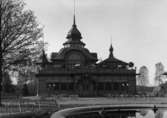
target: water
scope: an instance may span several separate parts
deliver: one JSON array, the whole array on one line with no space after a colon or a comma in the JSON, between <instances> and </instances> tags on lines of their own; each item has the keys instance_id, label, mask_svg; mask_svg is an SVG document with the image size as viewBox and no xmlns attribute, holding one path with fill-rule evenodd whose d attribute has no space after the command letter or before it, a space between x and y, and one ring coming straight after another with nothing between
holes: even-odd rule
<instances>
[{"instance_id":1,"label":"water","mask_svg":"<svg viewBox=\"0 0 167 118\"><path fill-rule=\"evenodd\" d=\"M77 114L73 115L71 115L65 118L167 118L167 109L166 111L164 110L159 110L155 112L152 110L115 110L113 111L104 111L100 113L96 112L82 113Z\"/></svg>"},{"instance_id":2,"label":"water","mask_svg":"<svg viewBox=\"0 0 167 118\"><path fill-rule=\"evenodd\" d=\"M137 111L134 118L167 118L167 110L159 110L155 113L154 114L153 110L142 110L138 112ZM128 116L127 118L129 118Z\"/></svg>"},{"instance_id":3,"label":"water","mask_svg":"<svg viewBox=\"0 0 167 118\"><path fill-rule=\"evenodd\" d=\"M152 110L134 110L130 111L119 111L111 112L107 112L103 114L104 117L102 118L167 118L167 110L159 110L155 112Z\"/></svg>"}]
</instances>

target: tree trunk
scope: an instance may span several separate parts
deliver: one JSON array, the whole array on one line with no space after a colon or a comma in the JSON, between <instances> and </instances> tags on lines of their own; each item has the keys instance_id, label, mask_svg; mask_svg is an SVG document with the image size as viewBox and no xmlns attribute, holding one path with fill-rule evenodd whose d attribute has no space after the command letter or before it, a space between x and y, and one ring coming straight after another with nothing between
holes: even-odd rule
<instances>
[{"instance_id":1,"label":"tree trunk","mask_svg":"<svg viewBox=\"0 0 167 118\"><path fill-rule=\"evenodd\" d=\"M0 107L2 104L1 97L2 99L1 95L2 97L2 77L3 79L2 70L2 50L0 48Z\"/></svg>"},{"instance_id":2,"label":"tree trunk","mask_svg":"<svg viewBox=\"0 0 167 118\"><path fill-rule=\"evenodd\" d=\"M1 95L2 97L1 93L2 95L2 75L3 77L2 72L2 63L3 65L2 60L2 34L1 30L2 22L1 23L2 19L1 20L2 16L1 18L2 13L1 9L2 7L2 0L0 0L0 106L2 106Z\"/></svg>"}]
</instances>

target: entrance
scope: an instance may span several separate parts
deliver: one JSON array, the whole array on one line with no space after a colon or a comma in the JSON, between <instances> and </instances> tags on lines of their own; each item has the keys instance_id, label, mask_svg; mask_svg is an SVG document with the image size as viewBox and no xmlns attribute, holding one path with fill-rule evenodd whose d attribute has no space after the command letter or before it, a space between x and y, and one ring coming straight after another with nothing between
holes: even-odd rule
<instances>
[{"instance_id":1,"label":"entrance","mask_svg":"<svg viewBox=\"0 0 167 118\"><path fill-rule=\"evenodd\" d=\"M94 94L94 85L95 85L93 80L91 80L91 78L87 76L85 78L85 76L81 78L77 83L77 87L78 91L77 89L79 96L84 96L82 97L87 96L93 96Z\"/></svg>"}]
</instances>

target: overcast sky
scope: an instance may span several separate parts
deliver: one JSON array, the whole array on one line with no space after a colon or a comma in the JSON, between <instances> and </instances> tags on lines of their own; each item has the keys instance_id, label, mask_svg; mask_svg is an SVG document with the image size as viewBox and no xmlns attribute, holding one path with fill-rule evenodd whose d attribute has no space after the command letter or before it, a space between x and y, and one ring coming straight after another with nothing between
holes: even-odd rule
<instances>
[{"instance_id":1,"label":"overcast sky","mask_svg":"<svg viewBox=\"0 0 167 118\"><path fill-rule=\"evenodd\" d=\"M149 68L150 74L150 78L153 78L155 71L155 63L162 62L167 67L167 0L76 0L76 21L78 28L82 34L83 39L82 40L86 43L86 47L91 51L98 53L98 58L104 59L108 57L109 53L109 48L111 41L113 44L115 57L116 57L127 62L131 61L134 62L138 69L143 65L145 65ZM65 38L68 32L72 25L73 15L73 0L25 0L29 9L33 10L39 21L44 27L44 38L48 45L47 53L60 51L58 50L63 47L62 43L68 39ZM153 83L153 81L150 82Z\"/></svg>"}]
</instances>

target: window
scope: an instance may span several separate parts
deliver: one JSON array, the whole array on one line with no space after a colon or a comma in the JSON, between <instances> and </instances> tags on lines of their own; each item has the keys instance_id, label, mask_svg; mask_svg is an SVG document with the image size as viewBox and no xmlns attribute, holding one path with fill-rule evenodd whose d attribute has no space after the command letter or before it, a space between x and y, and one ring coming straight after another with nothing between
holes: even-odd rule
<instances>
[{"instance_id":1,"label":"window","mask_svg":"<svg viewBox=\"0 0 167 118\"><path fill-rule=\"evenodd\" d=\"M67 68L72 68L79 67L85 64L84 63L85 58L80 52L74 51L76 52L72 51L74 52L69 53L66 58L66 64Z\"/></svg>"},{"instance_id":2,"label":"window","mask_svg":"<svg viewBox=\"0 0 167 118\"><path fill-rule=\"evenodd\" d=\"M68 90L68 84L66 83L62 83L61 86L61 90Z\"/></svg>"},{"instance_id":3,"label":"window","mask_svg":"<svg viewBox=\"0 0 167 118\"><path fill-rule=\"evenodd\" d=\"M105 88L105 90L111 90L112 88L112 84L110 83L106 83Z\"/></svg>"},{"instance_id":4,"label":"window","mask_svg":"<svg viewBox=\"0 0 167 118\"><path fill-rule=\"evenodd\" d=\"M54 90L59 90L59 83L55 83Z\"/></svg>"},{"instance_id":5,"label":"window","mask_svg":"<svg viewBox=\"0 0 167 118\"><path fill-rule=\"evenodd\" d=\"M97 85L97 89L100 90L104 90L104 83L98 83Z\"/></svg>"},{"instance_id":6,"label":"window","mask_svg":"<svg viewBox=\"0 0 167 118\"><path fill-rule=\"evenodd\" d=\"M119 85L116 81L113 85L113 89L115 90L119 90Z\"/></svg>"},{"instance_id":7,"label":"window","mask_svg":"<svg viewBox=\"0 0 167 118\"><path fill-rule=\"evenodd\" d=\"M69 90L74 90L74 83L69 83Z\"/></svg>"}]
</instances>

